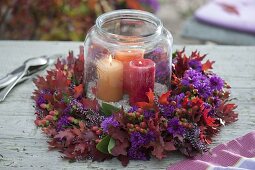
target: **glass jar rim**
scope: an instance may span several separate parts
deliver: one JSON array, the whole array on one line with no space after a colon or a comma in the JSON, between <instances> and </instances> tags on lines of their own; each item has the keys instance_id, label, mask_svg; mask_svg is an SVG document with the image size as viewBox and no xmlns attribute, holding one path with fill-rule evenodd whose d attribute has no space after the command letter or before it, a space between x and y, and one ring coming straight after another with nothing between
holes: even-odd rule
<instances>
[{"instance_id":1,"label":"glass jar rim","mask_svg":"<svg viewBox=\"0 0 255 170\"><path fill-rule=\"evenodd\" d=\"M122 41L120 40L131 42L137 42L144 41L148 40L148 41L157 36L160 35L163 27L163 25L160 19L151 13L145 11L129 9L123 9L121 10L117 10L105 13L99 16L96 20L96 25L98 32L110 38L117 39L117 41ZM147 35L143 36L132 36L122 35L114 33L109 32L102 28L102 27L107 21L111 21L113 19L111 18L118 19L131 19L144 20L149 22L155 26L155 32L152 34Z\"/></svg>"}]
</instances>

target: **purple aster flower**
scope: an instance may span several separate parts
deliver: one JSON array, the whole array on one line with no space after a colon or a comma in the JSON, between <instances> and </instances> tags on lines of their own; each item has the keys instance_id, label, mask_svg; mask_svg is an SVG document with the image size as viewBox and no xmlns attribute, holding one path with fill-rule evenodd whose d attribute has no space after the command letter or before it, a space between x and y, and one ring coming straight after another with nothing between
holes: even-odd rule
<instances>
[{"instance_id":1,"label":"purple aster flower","mask_svg":"<svg viewBox=\"0 0 255 170\"><path fill-rule=\"evenodd\" d=\"M57 123L57 129L56 127L57 131L59 131L64 130L62 129L70 124L70 121L69 123L68 118L69 116L65 114L66 115L62 115L60 118Z\"/></svg>"},{"instance_id":2,"label":"purple aster flower","mask_svg":"<svg viewBox=\"0 0 255 170\"><path fill-rule=\"evenodd\" d=\"M210 87L214 90L222 90L224 83L224 81L219 77L215 75L216 76L212 76L210 79Z\"/></svg>"},{"instance_id":3,"label":"purple aster flower","mask_svg":"<svg viewBox=\"0 0 255 170\"><path fill-rule=\"evenodd\" d=\"M104 133L108 132L108 130L109 126L118 127L119 125L119 123L114 119L113 115L109 117L107 117L102 121L101 126L103 128L103 132L106 132Z\"/></svg>"},{"instance_id":4,"label":"purple aster flower","mask_svg":"<svg viewBox=\"0 0 255 170\"><path fill-rule=\"evenodd\" d=\"M184 127L183 127L179 124L179 120L178 118L174 118L170 120L169 120L168 124L168 128L167 129L169 133L175 136L176 135L183 135L185 131Z\"/></svg>"},{"instance_id":5,"label":"purple aster flower","mask_svg":"<svg viewBox=\"0 0 255 170\"><path fill-rule=\"evenodd\" d=\"M37 106L41 106L40 105L47 102L43 95L44 94L40 94L37 100L36 101Z\"/></svg>"},{"instance_id":6,"label":"purple aster flower","mask_svg":"<svg viewBox=\"0 0 255 170\"><path fill-rule=\"evenodd\" d=\"M137 111L138 109L138 107L137 106L133 106L127 111L132 113Z\"/></svg>"},{"instance_id":7,"label":"purple aster flower","mask_svg":"<svg viewBox=\"0 0 255 170\"><path fill-rule=\"evenodd\" d=\"M154 141L155 140L155 136L153 132L151 131L149 131L149 132L145 134L141 134L140 132L135 132L131 133L130 137L131 147L139 148L140 147L147 144L151 141Z\"/></svg>"},{"instance_id":8,"label":"purple aster flower","mask_svg":"<svg viewBox=\"0 0 255 170\"><path fill-rule=\"evenodd\" d=\"M147 160L149 159L149 155L148 157L145 153L146 152L138 148L130 147L128 151L128 154L129 158L133 159L134 160Z\"/></svg>"},{"instance_id":9,"label":"purple aster flower","mask_svg":"<svg viewBox=\"0 0 255 170\"><path fill-rule=\"evenodd\" d=\"M208 103L204 102L203 105L205 109L211 109L212 106Z\"/></svg>"},{"instance_id":10,"label":"purple aster flower","mask_svg":"<svg viewBox=\"0 0 255 170\"><path fill-rule=\"evenodd\" d=\"M202 70L202 66L201 61L193 59L194 60L190 60L188 63L189 67L190 67L195 70L201 72Z\"/></svg>"},{"instance_id":11,"label":"purple aster flower","mask_svg":"<svg viewBox=\"0 0 255 170\"><path fill-rule=\"evenodd\" d=\"M188 86L191 84L195 85L196 84L200 82L202 80L203 76L201 73L195 70L191 69L187 70L186 70L184 74L184 76L181 83L183 84L181 85Z\"/></svg>"},{"instance_id":12,"label":"purple aster flower","mask_svg":"<svg viewBox=\"0 0 255 170\"><path fill-rule=\"evenodd\" d=\"M175 110L175 106L169 105L162 105L161 107L163 111L162 115L165 117L169 117L173 116L173 114Z\"/></svg>"},{"instance_id":13,"label":"purple aster flower","mask_svg":"<svg viewBox=\"0 0 255 170\"><path fill-rule=\"evenodd\" d=\"M144 118L148 119L149 118L154 116L155 114L156 113L152 110L144 110L144 114L143 112L144 116Z\"/></svg>"},{"instance_id":14,"label":"purple aster flower","mask_svg":"<svg viewBox=\"0 0 255 170\"><path fill-rule=\"evenodd\" d=\"M190 69L186 71L182 80L182 83L184 86L188 86L192 84L194 87L194 88L198 90L198 94L203 98L207 98L212 94L212 90L210 86L210 83L209 78L202 74L202 73L192 69Z\"/></svg>"},{"instance_id":15,"label":"purple aster flower","mask_svg":"<svg viewBox=\"0 0 255 170\"><path fill-rule=\"evenodd\" d=\"M181 108L182 106L182 102L185 97L185 94L183 93L181 93L177 95L174 97L174 99L176 102L176 106L177 108Z\"/></svg>"},{"instance_id":16,"label":"purple aster flower","mask_svg":"<svg viewBox=\"0 0 255 170\"><path fill-rule=\"evenodd\" d=\"M198 90L198 94L202 97L205 98L205 99L209 97L212 93L210 86L209 87L208 83L206 83L202 82L204 83L199 83L194 87Z\"/></svg>"}]
</instances>

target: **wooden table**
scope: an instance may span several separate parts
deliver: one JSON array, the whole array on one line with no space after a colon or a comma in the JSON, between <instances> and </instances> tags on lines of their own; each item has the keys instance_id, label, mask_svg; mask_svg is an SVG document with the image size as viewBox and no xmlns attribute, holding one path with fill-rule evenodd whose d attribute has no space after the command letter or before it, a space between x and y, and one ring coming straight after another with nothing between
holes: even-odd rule
<instances>
[{"instance_id":1,"label":"wooden table","mask_svg":"<svg viewBox=\"0 0 255 170\"><path fill-rule=\"evenodd\" d=\"M120 162L115 159L101 163L88 161L70 163L60 157L60 153L56 151L48 151L46 137L42 134L40 129L36 128L33 122L35 118L33 106L33 102L30 97L35 86L30 79L14 89L3 103L0 103L0 169L10 169L14 168L29 169L95 169L122 169ZM239 121L223 128L219 135L214 138L214 142L212 146L228 141L245 134L255 129L255 47L217 46L185 46L188 52L197 49L203 53L208 53L208 59L215 60L214 71L224 78L232 85L232 91L233 97L238 98L235 102L239 105L238 109L239 115ZM78 46L83 43L77 42L48 42L26 41L0 41L0 77L22 64L25 59L38 56L45 54L49 55L57 53L66 53L70 50L78 51ZM165 169L168 165L185 158L177 153L172 153L167 158L160 161L153 159L150 161L132 161L125 169ZM180 49L184 46L175 46L175 49Z\"/></svg>"}]
</instances>

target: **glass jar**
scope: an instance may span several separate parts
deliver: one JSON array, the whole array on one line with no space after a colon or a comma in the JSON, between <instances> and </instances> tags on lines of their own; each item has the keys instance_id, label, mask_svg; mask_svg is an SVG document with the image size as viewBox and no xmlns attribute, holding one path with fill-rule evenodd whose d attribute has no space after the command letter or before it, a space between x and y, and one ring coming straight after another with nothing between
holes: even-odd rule
<instances>
[{"instance_id":1,"label":"glass jar","mask_svg":"<svg viewBox=\"0 0 255 170\"><path fill-rule=\"evenodd\" d=\"M85 42L85 71L84 78L85 90L87 97L91 98L95 97L100 100L106 102L119 102L123 100L128 101L130 105L133 105L140 101L147 101L146 93L151 89L153 91L157 89L166 89L170 88L171 69L172 61L172 49L173 39L171 33L164 28L160 20L152 14L144 11L134 10L116 10L102 15L97 18L95 26L92 27L86 37Z\"/></svg>"}]
</instances>

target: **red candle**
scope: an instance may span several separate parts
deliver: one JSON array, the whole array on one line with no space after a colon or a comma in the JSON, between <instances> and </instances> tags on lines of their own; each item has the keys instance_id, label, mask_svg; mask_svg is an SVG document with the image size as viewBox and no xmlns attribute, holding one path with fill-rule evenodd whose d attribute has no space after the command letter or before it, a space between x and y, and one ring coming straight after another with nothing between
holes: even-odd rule
<instances>
[{"instance_id":1,"label":"red candle","mask_svg":"<svg viewBox=\"0 0 255 170\"><path fill-rule=\"evenodd\" d=\"M143 58L144 50L124 50L120 51L116 51L114 55L115 59L121 61L123 64L123 89L125 93L129 93L128 92L130 88L130 84L129 69L129 62L136 59L141 59Z\"/></svg>"},{"instance_id":2,"label":"red candle","mask_svg":"<svg viewBox=\"0 0 255 170\"><path fill-rule=\"evenodd\" d=\"M130 62L129 67L130 80L129 99L130 104L133 105L137 102L144 101L148 101L146 94L149 90L150 89L154 90L155 76L155 62L149 59L138 59Z\"/></svg>"}]
</instances>

